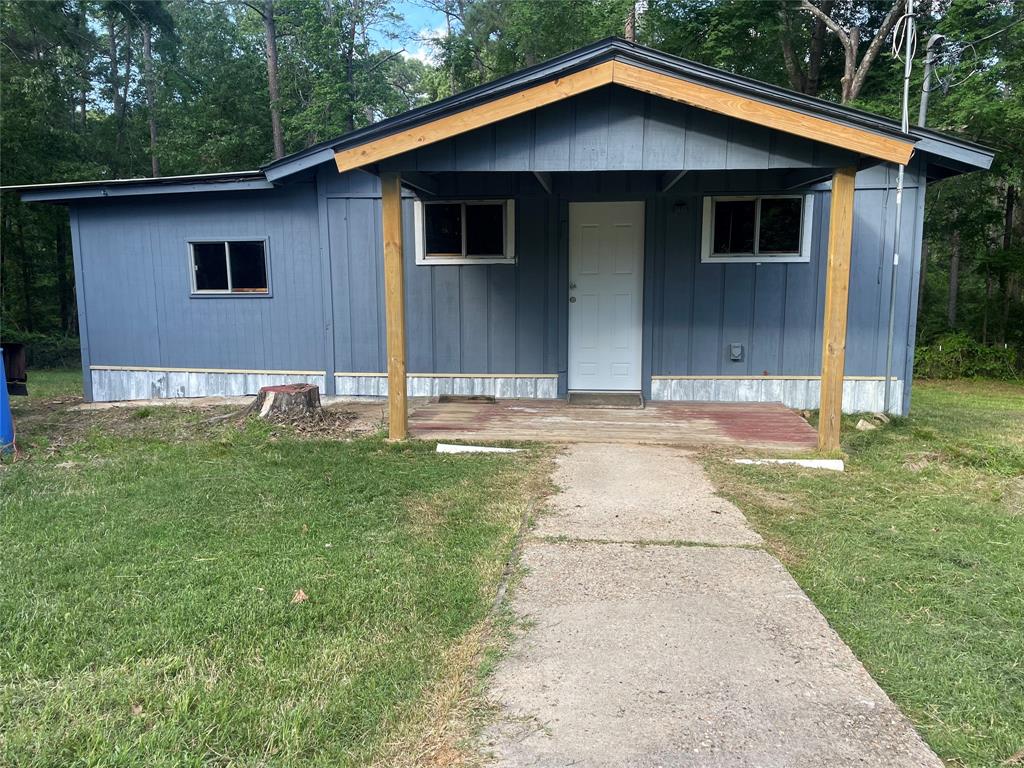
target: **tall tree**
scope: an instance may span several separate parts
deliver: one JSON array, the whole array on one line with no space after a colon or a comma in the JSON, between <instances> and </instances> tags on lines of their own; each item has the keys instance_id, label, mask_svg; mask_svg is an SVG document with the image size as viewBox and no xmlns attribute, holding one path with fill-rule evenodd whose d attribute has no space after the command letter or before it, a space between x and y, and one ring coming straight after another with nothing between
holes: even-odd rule
<instances>
[{"instance_id":1,"label":"tall tree","mask_svg":"<svg viewBox=\"0 0 1024 768\"><path fill-rule=\"evenodd\" d=\"M832 2L822 2L819 7L808 0L801 0L801 9L809 13L822 25L837 36L844 52L843 73L841 84L841 100L844 105L857 99L866 81L868 75L884 44L905 11L906 5L905 0L896 0L889 9L863 54L860 51L862 35L862 9L856 9L845 22L832 15L833 7Z\"/></svg>"},{"instance_id":2,"label":"tall tree","mask_svg":"<svg viewBox=\"0 0 1024 768\"><path fill-rule=\"evenodd\" d=\"M281 118L277 36L275 16L274 0L264 0L263 9L261 13L264 23L266 42L266 55L268 84L274 154L274 159L279 159L284 156L284 136Z\"/></svg>"},{"instance_id":3,"label":"tall tree","mask_svg":"<svg viewBox=\"0 0 1024 768\"><path fill-rule=\"evenodd\" d=\"M157 151L157 141L158 133L156 111L156 87L153 69L152 42L152 26L147 22L142 26L145 85L147 108L147 119L149 131L149 141L152 177L160 177L160 169Z\"/></svg>"},{"instance_id":4,"label":"tall tree","mask_svg":"<svg viewBox=\"0 0 1024 768\"><path fill-rule=\"evenodd\" d=\"M828 27L821 18L813 19L809 36L810 40L806 55L802 56L798 50L803 34L799 28L801 19L796 18L791 5L784 3L779 6L778 12L781 23L779 34L784 63L791 88L811 96L818 96L821 83L821 72L828 31ZM824 15L831 14L833 4L832 0L821 0L819 8Z\"/></svg>"}]
</instances>

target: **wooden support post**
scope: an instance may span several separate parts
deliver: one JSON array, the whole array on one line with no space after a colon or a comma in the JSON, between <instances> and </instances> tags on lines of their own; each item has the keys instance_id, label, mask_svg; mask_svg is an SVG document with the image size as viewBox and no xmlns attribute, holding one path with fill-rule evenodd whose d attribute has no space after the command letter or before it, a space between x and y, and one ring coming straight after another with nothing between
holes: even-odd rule
<instances>
[{"instance_id":1,"label":"wooden support post","mask_svg":"<svg viewBox=\"0 0 1024 768\"><path fill-rule=\"evenodd\" d=\"M401 182L400 174L393 172L381 172L384 274L388 370L389 440L398 441L407 439L407 391L405 330Z\"/></svg>"},{"instance_id":2,"label":"wooden support post","mask_svg":"<svg viewBox=\"0 0 1024 768\"><path fill-rule=\"evenodd\" d=\"M854 195L856 167L847 167L836 170L832 178L832 186L828 246L827 281L825 301L818 437L818 450L827 454L840 450L840 425L842 406L852 239Z\"/></svg>"}]
</instances>

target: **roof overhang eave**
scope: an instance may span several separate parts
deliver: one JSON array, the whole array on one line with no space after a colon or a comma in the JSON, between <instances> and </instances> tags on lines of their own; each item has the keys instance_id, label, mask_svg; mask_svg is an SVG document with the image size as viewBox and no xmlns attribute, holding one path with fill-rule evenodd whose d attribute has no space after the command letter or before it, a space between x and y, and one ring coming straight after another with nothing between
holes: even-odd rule
<instances>
[{"instance_id":1,"label":"roof overhang eave","mask_svg":"<svg viewBox=\"0 0 1024 768\"><path fill-rule=\"evenodd\" d=\"M260 190L272 189L275 185L265 177L261 171L244 171L244 172L173 177L76 182L2 187L0 191L16 191L24 202L69 203L84 200L189 193Z\"/></svg>"}]
</instances>

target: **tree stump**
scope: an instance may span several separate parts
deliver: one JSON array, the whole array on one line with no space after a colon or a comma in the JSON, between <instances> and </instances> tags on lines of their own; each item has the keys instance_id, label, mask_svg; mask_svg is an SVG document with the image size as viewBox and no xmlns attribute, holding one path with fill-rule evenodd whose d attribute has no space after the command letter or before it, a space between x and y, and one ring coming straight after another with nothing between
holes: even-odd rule
<instances>
[{"instance_id":1,"label":"tree stump","mask_svg":"<svg viewBox=\"0 0 1024 768\"><path fill-rule=\"evenodd\" d=\"M321 411L319 388L311 384L290 384L261 387L256 399L251 407L251 411L257 414L260 418L285 417L290 418L311 416Z\"/></svg>"}]
</instances>

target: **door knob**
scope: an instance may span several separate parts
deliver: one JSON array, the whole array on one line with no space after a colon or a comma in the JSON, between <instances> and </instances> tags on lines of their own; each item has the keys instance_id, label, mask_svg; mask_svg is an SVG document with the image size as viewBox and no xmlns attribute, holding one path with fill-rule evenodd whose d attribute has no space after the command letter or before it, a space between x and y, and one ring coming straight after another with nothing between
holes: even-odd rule
<instances>
[{"instance_id":1,"label":"door knob","mask_svg":"<svg viewBox=\"0 0 1024 768\"><path fill-rule=\"evenodd\" d=\"M577 286L575 282L570 282L569 285L569 289L571 290L576 288Z\"/></svg>"},{"instance_id":2,"label":"door knob","mask_svg":"<svg viewBox=\"0 0 1024 768\"><path fill-rule=\"evenodd\" d=\"M576 298L575 296L571 296L569 299L570 304L571 303L575 303L576 302Z\"/></svg>"}]
</instances>

